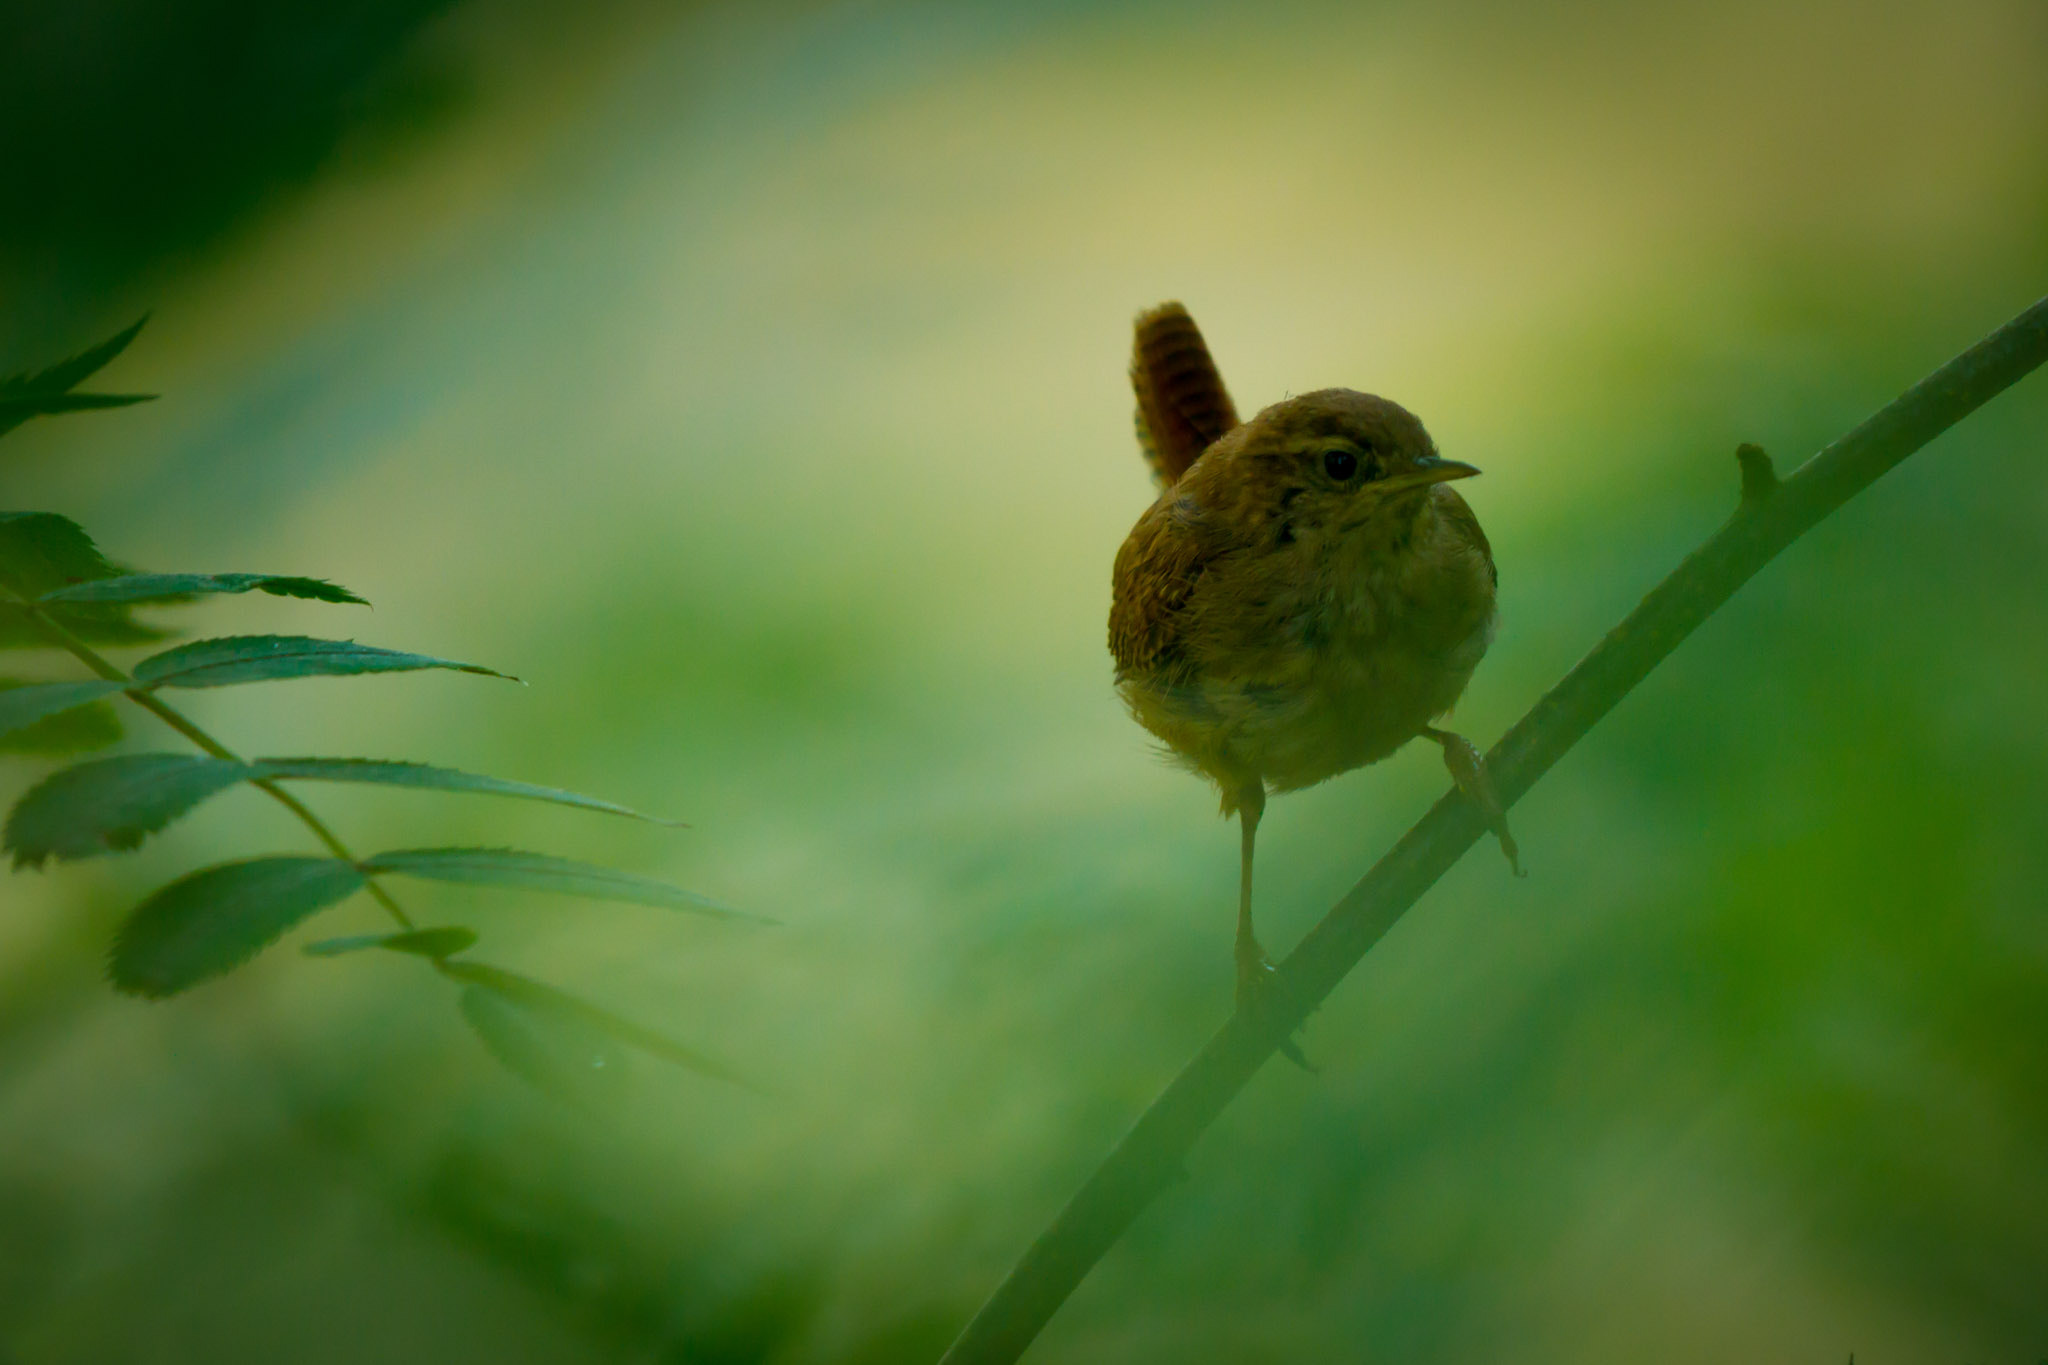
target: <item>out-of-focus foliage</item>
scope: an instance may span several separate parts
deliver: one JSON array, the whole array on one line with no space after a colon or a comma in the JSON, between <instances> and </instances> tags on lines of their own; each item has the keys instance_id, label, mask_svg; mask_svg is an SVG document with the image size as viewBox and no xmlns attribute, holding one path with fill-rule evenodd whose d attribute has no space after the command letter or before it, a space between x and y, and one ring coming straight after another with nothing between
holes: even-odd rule
<instances>
[{"instance_id":1,"label":"out-of-focus foliage","mask_svg":"<svg viewBox=\"0 0 2048 1365\"><path fill-rule=\"evenodd\" d=\"M119 574L75 523L55 514L39 512L0 512L0 579L22 597L39 599L93 580L116 578ZM118 602L77 603L62 600L50 608L51 619L85 643L112 645L145 643L163 638L162 633L133 621L126 604ZM48 639L28 621L20 600L0 599L0 648L47 647Z\"/></svg>"},{"instance_id":2,"label":"out-of-focus foliage","mask_svg":"<svg viewBox=\"0 0 2048 1365\"><path fill-rule=\"evenodd\" d=\"M14 375L0 380L0 436L33 417L126 406L145 401L151 396L75 392L76 386L111 360L131 342L144 324L141 319L125 330L74 357L41 370ZM15 527L17 538L25 528Z\"/></svg>"},{"instance_id":3,"label":"out-of-focus foliage","mask_svg":"<svg viewBox=\"0 0 2048 1365\"><path fill-rule=\"evenodd\" d=\"M509 901L488 926L500 960L680 1037L710 1037L765 1096L651 1068L567 1108L508 1081L395 952L266 957L166 1008L109 998L98 962L117 915L191 866L283 838L261 795L230 787L133 854L9 883L0 958L0 1337L23 1359L893 1362L928 1358L1227 1007L1235 840L1199 784L1155 761L1114 699L1101 638L1110 556L1149 495L1122 373L1131 313L1176 296L1199 316L1242 406L1342 383L1396 397L1485 475L1467 485L1501 563L1503 630L1455 719L1475 740L1493 737L1734 505L1736 443L1757 440L1787 468L2048 288L2048 37L2038 5L1951 6L894 6L637 16L560 63L477 44L474 101L385 177L316 181L221 260L79 310L159 309L139 347L166 402L14 432L8 503L64 511L141 563L317 568L378 602L377 635L503 666L526 690L448 675L179 694L257 753L326 752L426 752L462 770L537 773L703 826L688 842L622 820L593 831L589 857L719 892L788 926L728 943L658 912ZM2034 1360L2048 1341L2048 1091L2048 766L2045 382L2036 376L1885 479L1752 583L1515 810L1530 879L1472 857L1374 952L1303 1037L1319 1078L1269 1068L1034 1350L1042 1360ZM1282 952L1444 786L1433 754L1408 754L1271 807L1262 834L1261 928ZM426 809L406 793L334 783L319 804L368 848L535 843L554 811L503 801ZM318 634L324 605L255 595L182 606L199 628ZM475 889L418 882L421 924L470 923ZM301 931L310 940L386 930L360 899ZM505 1056L532 1035L503 995L477 995ZM598 1031L567 1055L619 1055Z\"/></svg>"},{"instance_id":4,"label":"out-of-focus foliage","mask_svg":"<svg viewBox=\"0 0 2048 1365\"><path fill-rule=\"evenodd\" d=\"M463 93L459 73L437 63L396 61L408 38L446 6L446 0L352 0L283 7L243 0L81 0L58 4L11 0L0 13L7 37L0 45L0 126L11 130L6 176L8 209L0 215L0 280L34 320L62 305L55 288L102 291L204 243L258 208L267 197L311 179L352 128L368 123L397 136L458 106Z\"/></svg>"},{"instance_id":5,"label":"out-of-focus foliage","mask_svg":"<svg viewBox=\"0 0 2048 1365\"><path fill-rule=\"evenodd\" d=\"M9 739L32 734L55 721L69 721L76 714L101 704L100 700L124 690L121 682L96 679L61 683L32 683L17 681L0 693L0 733ZM60 752L97 747L95 728L89 724L59 732L53 742ZM32 745L28 752L47 752L47 745Z\"/></svg>"},{"instance_id":6,"label":"out-of-focus foliage","mask_svg":"<svg viewBox=\"0 0 2048 1365\"><path fill-rule=\"evenodd\" d=\"M305 950L310 956L329 957L375 948L413 953L432 958L445 958L474 945L478 937L472 930L452 926L392 933L354 935L307 944Z\"/></svg>"},{"instance_id":7,"label":"out-of-focus foliage","mask_svg":"<svg viewBox=\"0 0 2048 1365\"><path fill-rule=\"evenodd\" d=\"M123 735L120 721L111 706L93 701L83 705L63 703L45 693L44 705L35 709L40 718L16 726L8 724L10 694L32 685L17 679L0 679L0 738L0 752L28 754L58 754L83 752L111 745ZM30 692L31 703L36 693Z\"/></svg>"}]
</instances>

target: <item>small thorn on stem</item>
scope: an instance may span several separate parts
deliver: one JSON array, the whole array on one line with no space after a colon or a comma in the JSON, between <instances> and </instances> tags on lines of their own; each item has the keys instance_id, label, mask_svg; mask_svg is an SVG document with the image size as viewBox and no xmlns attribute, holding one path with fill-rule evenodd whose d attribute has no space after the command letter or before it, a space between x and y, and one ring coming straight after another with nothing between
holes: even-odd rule
<instances>
[{"instance_id":1,"label":"small thorn on stem","mask_svg":"<svg viewBox=\"0 0 2048 1365\"><path fill-rule=\"evenodd\" d=\"M1741 492L1740 509L1747 511L1761 505L1777 490L1780 482L1770 457L1761 447L1752 443L1744 443L1738 446L1736 454L1741 474Z\"/></svg>"}]
</instances>

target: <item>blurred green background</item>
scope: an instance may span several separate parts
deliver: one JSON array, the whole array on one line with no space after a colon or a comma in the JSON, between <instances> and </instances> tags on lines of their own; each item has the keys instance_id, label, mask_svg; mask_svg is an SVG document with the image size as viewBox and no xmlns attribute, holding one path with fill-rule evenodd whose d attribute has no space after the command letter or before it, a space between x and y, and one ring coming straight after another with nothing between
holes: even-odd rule
<instances>
[{"instance_id":1,"label":"blurred green background","mask_svg":"<svg viewBox=\"0 0 2048 1365\"><path fill-rule=\"evenodd\" d=\"M697 1043L760 1081L756 1094L646 1064L610 1106L565 1108L498 1070L418 963L300 957L297 942L378 925L367 901L335 910L240 973L161 1006L114 997L99 977L111 927L143 893L203 861L306 844L258 794L230 793L138 854L0 880L0 1359L91 1361L909 1362L933 1358L1032 1235L1228 1009L1236 839L1203 786L1160 763L1114 699L1102 637L1112 553L1152 491L1132 443L1124 366L1132 313L1180 297L1204 324L1242 408L1333 383L1397 396L1487 476L1468 487L1501 562L1503 628L1456 721L1487 744L1734 505L1739 440L1795 463L2048 288L2048 11L2037 3L1624 5L327 3L94 3L8 7L0 113L13 131L0 246L0 371L54 359L156 310L101 387L163 392L156 405L29 425L0 445L5 504L75 516L117 557L149 568L323 574L368 595L375 612L236 598L179 617L190 630L323 632L497 665L530 687L452 676L293 683L199 695L191 709L242 751L407 757L580 789L692 821L681 833L502 803L339 789L312 793L358 848L511 842L661 875L787 921L755 930L618 907L406 888L423 916L481 926L487 953ZM2034 1362L2048 1341L2048 380L2035 376L1797 544L1649 680L1515 811L1530 879L1477 849L1373 952L1302 1039L1321 1076L1270 1066L1197 1150L1192 1180L1149 1211L1058 1317L1031 1357L1049 1361ZM1261 844L1261 926L1283 952L1446 784L1435 752L1412 751L1272 807ZM4 758L9 800L44 769ZM178 747L137 718L130 748Z\"/></svg>"}]
</instances>

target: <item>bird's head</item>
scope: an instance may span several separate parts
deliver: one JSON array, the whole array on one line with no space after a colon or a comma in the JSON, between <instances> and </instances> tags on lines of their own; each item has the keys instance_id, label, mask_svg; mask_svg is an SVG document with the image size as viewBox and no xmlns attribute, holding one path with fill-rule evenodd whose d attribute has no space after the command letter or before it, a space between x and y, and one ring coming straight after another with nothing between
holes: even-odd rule
<instances>
[{"instance_id":1,"label":"bird's head","mask_svg":"<svg viewBox=\"0 0 2048 1365\"><path fill-rule=\"evenodd\" d=\"M1195 466L1210 495L1206 502L1228 506L1237 518L1269 523L1276 545L1347 535L1369 528L1397 532L1426 506L1432 485L1479 474L1474 466L1442 458L1420 420L1391 400L1347 389L1325 389L1293 397L1268 407L1218 441Z\"/></svg>"}]
</instances>

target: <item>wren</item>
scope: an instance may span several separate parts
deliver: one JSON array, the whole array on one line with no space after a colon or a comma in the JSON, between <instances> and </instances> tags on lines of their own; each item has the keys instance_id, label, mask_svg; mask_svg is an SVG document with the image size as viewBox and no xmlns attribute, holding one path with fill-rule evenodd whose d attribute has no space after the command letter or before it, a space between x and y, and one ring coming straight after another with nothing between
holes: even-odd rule
<instances>
[{"instance_id":1,"label":"wren","mask_svg":"<svg viewBox=\"0 0 2048 1365\"><path fill-rule=\"evenodd\" d=\"M1117 688L1135 718L1187 766L1217 784L1223 813L1241 822L1241 869L1235 954L1238 1007L1255 1005L1270 964L1252 929L1253 846L1268 794L1303 788L1385 757L1418 735L1439 743L1455 782L1482 808L1519 876L1518 855L1477 750L1462 737L1431 725L1458 700L1495 633L1497 575L1487 539L1467 502L1448 484L1480 473L1471 465L1442 458L1419 419L1385 397L1334 387L1291 397L1240 422L1199 330L1180 303L1165 303L1138 316L1131 372L1140 444L1163 488L1115 556L1109 632Z\"/></svg>"}]
</instances>

